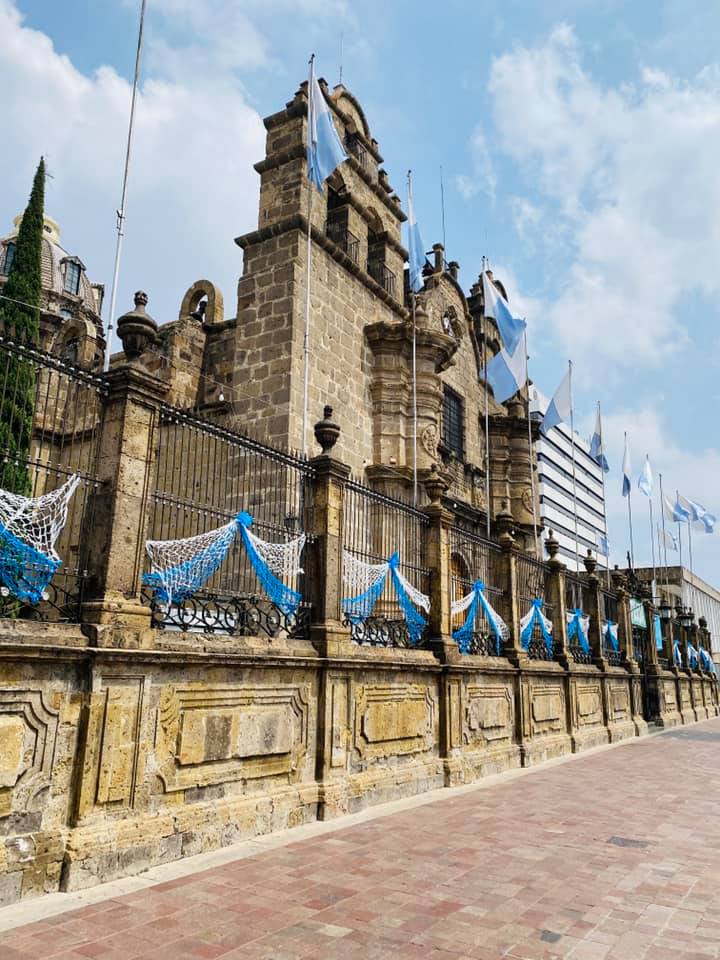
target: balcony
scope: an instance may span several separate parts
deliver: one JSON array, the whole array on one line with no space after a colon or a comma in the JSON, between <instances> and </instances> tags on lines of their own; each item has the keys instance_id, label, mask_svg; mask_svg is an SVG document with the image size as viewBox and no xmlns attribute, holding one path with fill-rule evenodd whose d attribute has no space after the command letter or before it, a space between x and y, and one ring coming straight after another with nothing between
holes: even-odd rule
<instances>
[{"instance_id":1,"label":"balcony","mask_svg":"<svg viewBox=\"0 0 720 960\"><path fill-rule=\"evenodd\" d=\"M394 297L396 296L396 276L385 264L383 260L368 260L367 271L372 278L384 288L387 293Z\"/></svg>"},{"instance_id":2,"label":"balcony","mask_svg":"<svg viewBox=\"0 0 720 960\"><path fill-rule=\"evenodd\" d=\"M359 264L359 257L360 243L359 238L349 231L344 220L328 219L326 226L326 234L336 245L342 249L355 264Z\"/></svg>"},{"instance_id":3,"label":"balcony","mask_svg":"<svg viewBox=\"0 0 720 960\"><path fill-rule=\"evenodd\" d=\"M369 165L369 158L368 151L360 141L356 135L347 135L344 142L346 151L355 158L364 169L367 169Z\"/></svg>"}]
</instances>

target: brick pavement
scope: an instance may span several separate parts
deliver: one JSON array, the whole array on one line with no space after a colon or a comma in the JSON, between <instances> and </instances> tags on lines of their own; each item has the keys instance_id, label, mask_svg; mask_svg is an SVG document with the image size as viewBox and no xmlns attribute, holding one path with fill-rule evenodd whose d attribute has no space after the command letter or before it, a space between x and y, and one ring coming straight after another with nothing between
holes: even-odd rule
<instances>
[{"instance_id":1,"label":"brick pavement","mask_svg":"<svg viewBox=\"0 0 720 960\"><path fill-rule=\"evenodd\" d=\"M106 960L204 958L231 960L298 960L302 958L461 960L499 958L598 960L703 960L720 957L720 719L533 771L525 776L460 793L449 793L443 799L303 840L0 934L0 960Z\"/></svg>"}]
</instances>

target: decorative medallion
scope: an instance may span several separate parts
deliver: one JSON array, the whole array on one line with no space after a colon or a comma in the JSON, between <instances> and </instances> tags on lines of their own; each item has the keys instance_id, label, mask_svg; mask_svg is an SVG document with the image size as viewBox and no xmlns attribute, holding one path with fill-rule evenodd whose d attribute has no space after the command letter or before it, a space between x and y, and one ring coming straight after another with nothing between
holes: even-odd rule
<instances>
[{"instance_id":1,"label":"decorative medallion","mask_svg":"<svg viewBox=\"0 0 720 960\"><path fill-rule=\"evenodd\" d=\"M533 514L533 495L530 487L525 487L521 495L521 502L523 507L528 514Z\"/></svg>"},{"instance_id":2,"label":"decorative medallion","mask_svg":"<svg viewBox=\"0 0 720 960\"><path fill-rule=\"evenodd\" d=\"M437 447L438 443L437 428L435 424L430 424L422 430L420 437L422 446L431 458L436 459L437 457Z\"/></svg>"}]
</instances>

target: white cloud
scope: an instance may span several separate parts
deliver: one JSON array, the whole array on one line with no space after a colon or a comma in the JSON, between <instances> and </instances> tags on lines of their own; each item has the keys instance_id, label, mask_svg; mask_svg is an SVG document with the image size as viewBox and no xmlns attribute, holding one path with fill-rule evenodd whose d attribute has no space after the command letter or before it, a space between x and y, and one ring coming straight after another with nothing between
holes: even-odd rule
<instances>
[{"instance_id":1,"label":"white cloud","mask_svg":"<svg viewBox=\"0 0 720 960\"><path fill-rule=\"evenodd\" d=\"M715 158L720 150L720 92L717 69L708 69L685 84L647 67L638 87L605 88L583 68L579 45L571 28L563 25L555 29L544 44L533 48L518 48L494 60L489 81L498 136L493 140L521 166L539 193L548 218L568 227L573 239L566 247L563 282L547 318L563 346L583 363L606 358L621 366L657 365L687 345L690 335L682 324L681 309L684 298L698 291L720 306L720 223L715 212L720 204L720 173Z\"/></svg>"},{"instance_id":2,"label":"white cloud","mask_svg":"<svg viewBox=\"0 0 720 960\"><path fill-rule=\"evenodd\" d=\"M470 199L479 193L483 193L494 202L497 179L485 136L481 127L477 126L471 136L469 146L472 164L472 171L470 175L460 174L455 177L456 187L465 199Z\"/></svg>"},{"instance_id":3,"label":"white cloud","mask_svg":"<svg viewBox=\"0 0 720 960\"><path fill-rule=\"evenodd\" d=\"M236 282L241 270L241 255L232 237L257 225L258 178L251 166L264 154L264 132L260 116L248 104L240 85L229 75L207 89L192 72L159 78L148 50L147 75L138 102L119 308L120 313L132 306L132 292L142 286L150 297L149 311L161 322L175 319L184 290L195 280L205 276L222 287L229 317L234 315ZM119 202L130 97L130 85L108 66L85 76L41 33L24 27L20 15L11 0L0 0L0 85L3 90L3 192L0 198L0 231L11 226L12 217L24 207L39 156L45 153L53 178L48 184L46 211L60 222L64 244L85 261L91 279L110 285L114 247L115 209Z\"/></svg>"}]
</instances>

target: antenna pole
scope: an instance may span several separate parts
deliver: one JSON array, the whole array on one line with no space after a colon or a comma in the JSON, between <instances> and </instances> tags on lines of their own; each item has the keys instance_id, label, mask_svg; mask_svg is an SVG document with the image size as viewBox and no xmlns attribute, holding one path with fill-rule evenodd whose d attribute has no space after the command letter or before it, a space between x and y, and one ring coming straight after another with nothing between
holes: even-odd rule
<instances>
[{"instance_id":1,"label":"antenna pole","mask_svg":"<svg viewBox=\"0 0 720 960\"><path fill-rule=\"evenodd\" d=\"M116 224L117 236L115 257L107 329L107 338L104 362L104 370L108 370L111 348L111 344L116 305L122 247L130 165L134 127L134 120L140 72L144 34L144 23L146 4L146 0L141 0L141 5L133 84L124 170L120 207L117 211L117 220Z\"/></svg>"}]
</instances>

